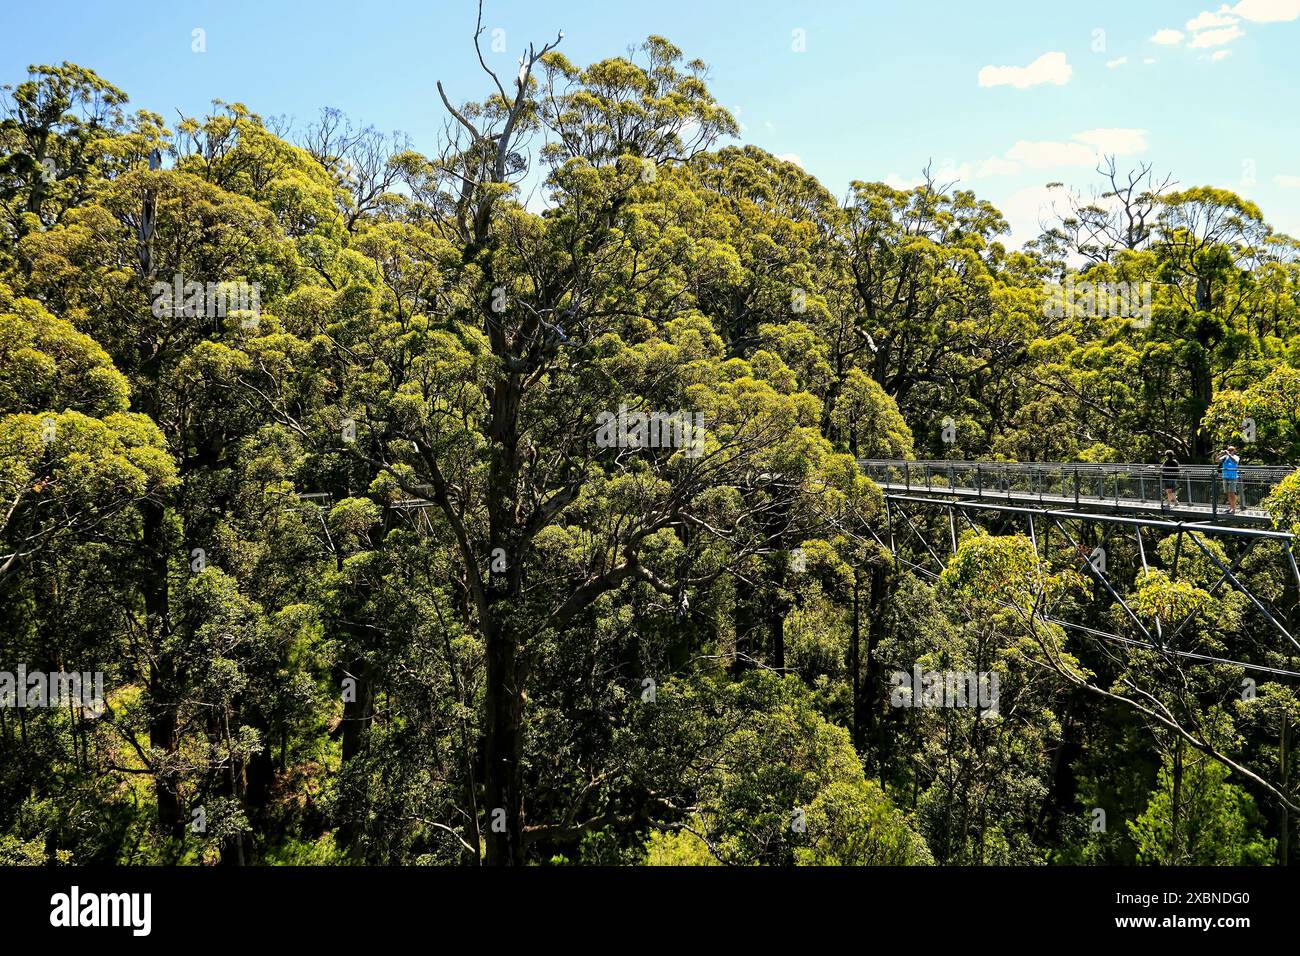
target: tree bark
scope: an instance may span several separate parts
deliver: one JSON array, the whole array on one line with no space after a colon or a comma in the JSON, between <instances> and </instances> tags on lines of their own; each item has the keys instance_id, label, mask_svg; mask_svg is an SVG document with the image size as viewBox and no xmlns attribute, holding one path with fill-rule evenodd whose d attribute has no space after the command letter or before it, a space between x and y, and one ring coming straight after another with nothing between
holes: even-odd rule
<instances>
[{"instance_id":1,"label":"tree bark","mask_svg":"<svg viewBox=\"0 0 1300 956\"><path fill-rule=\"evenodd\" d=\"M1180 861L1180 843L1179 830L1180 824L1183 770L1183 742L1179 738L1175 743L1175 751L1174 756L1171 807L1171 853L1168 861L1169 865L1178 865Z\"/></svg>"},{"instance_id":2,"label":"tree bark","mask_svg":"<svg viewBox=\"0 0 1300 956\"><path fill-rule=\"evenodd\" d=\"M374 687L369 664L365 658L357 658L349 664L348 673L355 681L356 686L355 701L344 701L342 735L342 761L346 764L364 750L366 735L374 718Z\"/></svg>"},{"instance_id":3,"label":"tree bark","mask_svg":"<svg viewBox=\"0 0 1300 956\"><path fill-rule=\"evenodd\" d=\"M879 681L875 669L874 653L883 635L883 610L888 582L885 567L876 564L871 570L868 604L869 609L868 636L862 685L864 734L870 739L879 753L879 741L874 740L877 697L876 691Z\"/></svg>"},{"instance_id":4,"label":"tree bark","mask_svg":"<svg viewBox=\"0 0 1300 956\"><path fill-rule=\"evenodd\" d=\"M850 648L850 666L852 686L852 738L855 749L862 750L862 730L860 664L860 579L861 567L854 567L852 602L852 624Z\"/></svg>"},{"instance_id":5,"label":"tree bark","mask_svg":"<svg viewBox=\"0 0 1300 956\"><path fill-rule=\"evenodd\" d=\"M485 805L488 814L486 840L486 864L492 866L524 864L523 839L524 813L522 761L523 745L524 675L519 656L519 642L508 613L498 604L492 619L486 626L486 716Z\"/></svg>"},{"instance_id":6,"label":"tree bark","mask_svg":"<svg viewBox=\"0 0 1300 956\"><path fill-rule=\"evenodd\" d=\"M148 682L150 701L149 724L150 746L163 752L165 765L154 773L158 826L164 836L179 840L184 838L184 818L179 795L178 773L172 764L179 746L177 714L175 662L165 647L169 626L168 566L164 524L165 510L163 505L147 500L143 506L143 541L146 557L143 592L153 657Z\"/></svg>"}]
</instances>

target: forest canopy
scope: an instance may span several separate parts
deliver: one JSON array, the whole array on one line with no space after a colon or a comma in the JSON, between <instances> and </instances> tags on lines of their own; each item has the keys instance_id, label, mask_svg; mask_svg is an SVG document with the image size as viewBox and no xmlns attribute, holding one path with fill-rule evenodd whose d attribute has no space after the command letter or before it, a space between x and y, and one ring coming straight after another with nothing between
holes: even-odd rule
<instances>
[{"instance_id":1,"label":"forest canopy","mask_svg":"<svg viewBox=\"0 0 1300 956\"><path fill-rule=\"evenodd\" d=\"M903 533L858 459L1129 462L1203 462L1253 422L1252 464L1295 464L1300 452L1300 247L1242 195L1101 162L1095 198L1072 197L1035 242L1009 249L1003 214L973 192L927 177L913 189L857 180L839 199L803 169L744 142L737 121L709 92L707 66L656 35L628 54L579 67L553 42L528 48L517 77L484 72L477 100L438 87L447 120L433 155L330 108L297 131L233 102L169 123L84 66L33 65L0 96L0 672L101 672L105 698L86 707L0 707L0 862L745 865L1268 864L1286 860L1299 794L1287 761L1299 708L1291 652L1242 593L1219 585L1225 565L1296 621L1297 584L1276 541L1230 555L1218 543L1108 542L1123 592L1109 595L1081 571L1075 541L1039 542L1006 517L951 527L941 513L907 533L916 562L951 533L954 553L927 575L884 544ZM1082 624L1133 635L1184 620L1176 655L1098 640L1053 622L1066 613ZM1052 296L1123 285L1140 317ZM1300 532L1300 485L1288 478L1273 495L1279 528ZM966 688L925 677L974 674Z\"/></svg>"}]
</instances>

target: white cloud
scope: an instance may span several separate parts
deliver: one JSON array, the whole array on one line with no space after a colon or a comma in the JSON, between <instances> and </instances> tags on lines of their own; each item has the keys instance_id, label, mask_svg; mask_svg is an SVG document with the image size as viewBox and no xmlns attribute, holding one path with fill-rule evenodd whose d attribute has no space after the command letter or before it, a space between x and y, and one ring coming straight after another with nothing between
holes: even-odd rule
<instances>
[{"instance_id":1,"label":"white cloud","mask_svg":"<svg viewBox=\"0 0 1300 956\"><path fill-rule=\"evenodd\" d=\"M1153 65L1157 62L1155 58L1148 57L1144 59L1144 65Z\"/></svg>"},{"instance_id":2,"label":"white cloud","mask_svg":"<svg viewBox=\"0 0 1300 956\"><path fill-rule=\"evenodd\" d=\"M1106 62L1106 67L1109 69L1114 69L1127 63L1128 61L1127 56L1121 56L1121 57Z\"/></svg>"},{"instance_id":3,"label":"white cloud","mask_svg":"<svg viewBox=\"0 0 1300 956\"><path fill-rule=\"evenodd\" d=\"M910 179L904 179L901 175L896 172L890 172L882 181L888 186L897 190L908 190L914 188L923 184L924 180L918 177Z\"/></svg>"},{"instance_id":4,"label":"white cloud","mask_svg":"<svg viewBox=\"0 0 1300 956\"><path fill-rule=\"evenodd\" d=\"M1032 186L1019 189L1008 197L994 199L994 204L1002 213L1010 228L1009 245L1014 248L1040 236L1042 223L1051 219L1053 203L1058 197L1056 193L1044 186Z\"/></svg>"},{"instance_id":5,"label":"white cloud","mask_svg":"<svg viewBox=\"0 0 1300 956\"><path fill-rule=\"evenodd\" d=\"M1236 18L1230 15L1232 9L1225 3L1217 13L1208 11L1204 11L1195 18L1186 23L1187 30L1194 32L1209 29L1229 26L1238 22Z\"/></svg>"},{"instance_id":6,"label":"white cloud","mask_svg":"<svg viewBox=\"0 0 1300 956\"><path fill-rule=\"evenodd\" d=\"M1062 52L1047 52L1025 67L1009 66L985 66L979 71L978 82L981 87L990 87L1008 85L1018 89L1022 89L1046 83L1062 85L1068 82L1072 74L1072 67L1068 64L1066 54Z\"/></svg>"},{"instance_id":7,"label":"white cloud","mask_svg":"<svg viewBox=\"0 0 1300 956\"><path fill-rule=\"evenodd\" d=\"M1186 22L1185 27L1191 34L1190 38L1182 31L1172 28L1160 29L1149 38L1152 43L1175 46L1186 42L1188 49L1209 49L1226 45L1244 36L1245 32L1239 25L1241 19L1259 23L1293 21L1300 17L1300 0L1240 0L1234 5L1222 4L1217 11L1206 10ZM1226 52L1221 52L1207 58L1216 62L1226 58Z\"/></svg>"},{"instance_id":8,"label":"white cloud","mask_svg":"<svg viewBox=\"0 0 1300 956\"><path fill-rule=\"evenodd\" d=\"M944 184L962 182L971 180L975 174L975 168L968 162L957 163L953 158L945 158L937 163L930 161L930 174L934 181Z\"/></svg>"},{"instance_id":9,"label":"white cloud","mask_svg":"<svg viewBox=\"0 0 1300 956\"><path fill-rule=\"evenodd\" d=\"M1148 145L1146 137L1148 130L1131 128L1099 128L1074 134L1073 139L1094 147L1098 154L1117 155L1130 155L1147 151Z\"/></svg>"},{"instance_id":10,"label":"white cloud","mask_svg":"<svg viewBox=\"0 0 1300 956\"><path fill-rule=\"evenodd\" d=\"M994 156L980 162L976 171L976 178L982 178L1001 175L1013 175L1018 173L1021 167L1019 163L1002 157Z\"/></svg>"},{"instance_id":11,"label":"white cloud","mask_svg":"<svg viewBox=\"0 0 1300 956\"><path fill-rule=\"evenodd\" d=\"M1010 165L1021 164L1031 169L1040 169L1075 166L1092 167L1105 155L1125 156L1144 152L1148 149L1147 130L1130 128L1098 128L1073 134L1071 142L1018 140L1005 154L998 172L1010 172Z\"/></svg>"},{"instance_id":12,"label":"white cloud","mask_svg":"<svg viewBox=\"0 0 1300 956\"><path fill-rule=\"evenodd\" d=\"M1273 177L1273 181L1282 188L1287 189L1300 189L1300 175L1292 175L1280 174Z\"/></svg>"},{"instance_id":13,"label":"white cloud","mask_svg":"<svg viewBox=\"0 0 1300 956\"><path fill-rule=\"evenodd\" d=\"M1031 169L1052 169L1058 166L1095 166L1102 156L1130 156L1147 151L1147 130L1118 126L1109 126L1075 133L1068 144L1051 139L1019 139L1003 156L992 156L980 163L975 173L976 179L991 176L1010 176L1021 171L1021 165Z\"/></svg>"},{"instance_id":14,"label":"white cloud","mask_svg":"<svg viewBox=\"0 0 1300 956\"><path fill-rule=\"evenodd\" d=\"M1231 50L1219 50L1212 54L1210 58L1213 61L1219 61L1227 57L1231 54Z\"/></svg>"},{"instance_id":15,"label":"white cloud","mask_svg":"<svg viewBox=\"0 0 1300 956\"><path fill-rule=\"evenodd\" d=\"M776 155L776 159L791 163L802 168L804 165L802 160L798 153L789 152Z\"/></svg>"},{"instance_id":16,"label":"white cloud","mask_svg":"<svg viewBox=\"0 0 1300 956\"><path fill-rule=\"evenodd\" d=\"M1097 152L1080 143L1067 143L1051 141L1034 141L1018 140L1005 154L1007 159L1023 164L1032 169L1040 169L1064 166L1090 166L1096 164Z\"/></svg>"},{"instance_id":17,"label":"white cloud","mask_svg":"<svg viewBox=\"0 0 1300 956\"><path fill-rule=\"evenodd\" d=\"M1013 175L1021 171L1020 164L998 156L993 156L974 164L967 162L956 163L953 159L945 159L937 163L931 163L930 174L935 182L945 184L963 182L996 176ZM905 178L895 171L888 174L883 180L886 185L899 190L912 189L925 183L924 177Z\"/></svg>"},{"instance_id":18,"label":"white cloud","mask_svg":"<svg viewBox=\"0 0 1300 956\"><path fill-rule=\"evenodd\" d=\"M1291 21L1300 17L1300 0L1242 0L1231 8L1231 12L1252 22L1276 22Z\"/></svg>"},{"instance_id":19,"label":"white cloud","mask_svg":"<svg viewBox=\"0 0 1300 956\"><path fill-rule=\"evenodd\" d=\"M1244 36L1244 32L1236 25L1217 29L1207 30L1196 34L1189 43L1189 47L1194 49L1205 48L1223 45Z\"/></svg>"},{"instance_id":20,"label":"white cloud","mask_svg":"<svg viewBox=\"0 0 1300 956\"><path fill-rule=\"evenodd\" d=\"M1038 170L1065 167L1094 168L1104 155L1126 156L1144 152L1148 149L1147 130L1132 128L1096 128L1072 134L1071 141L1040 141L1018 140L1004 154L992 156L974 163L944 159L931 165L931 176L936 181L944 184L1018 175L1025 169ZM903 190L914 188L924 183L921 177L905 178L896 172L891 172L882 180L893 188Z\"/></svg>"}]
</instances>

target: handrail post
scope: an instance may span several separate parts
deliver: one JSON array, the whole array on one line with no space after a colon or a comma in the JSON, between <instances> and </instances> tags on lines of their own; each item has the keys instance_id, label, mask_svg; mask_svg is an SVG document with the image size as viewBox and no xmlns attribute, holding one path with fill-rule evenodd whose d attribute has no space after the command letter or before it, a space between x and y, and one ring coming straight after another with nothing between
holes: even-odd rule
<instances>
[{"instance_id":1,"label":"handrail post","mask_svg":"<svg viewBox=\"0 0 1300 956\"><path fill-rule=\"evenodd\" d=\"M980 465L976 463L976 479L977 497L982 498L982 493L983 489L982 482L982 470Z\"/></svg>"},{"instance_id":2,"label":"handrail post","mask_svg":"<svg viewBox=\"0 0 1300 956\"><path fill-rule=\"evenodd\" d=\"M1212 471L1211 482L1212 516L1217 517L1218 493L1218 485L1219 477L1217 468Z\"/></svg>"},{"instance_id":3,"label":"handrail post","mask_svg":"<svg viewBox=\"0 0 1300 956\"><path fill-rule=\"evenodd\" d=\"M1077 464L1074 469L1074 495L1076 508L1079 507L1080 489L1080 477Z\"/></svg>"}]
</instances>

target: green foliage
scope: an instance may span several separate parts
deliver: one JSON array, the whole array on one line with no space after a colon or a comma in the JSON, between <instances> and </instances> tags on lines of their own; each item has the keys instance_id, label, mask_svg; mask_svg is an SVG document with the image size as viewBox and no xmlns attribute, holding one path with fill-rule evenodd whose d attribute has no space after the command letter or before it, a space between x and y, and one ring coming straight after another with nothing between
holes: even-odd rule
<instances>
[{"instance_id":1,"label":"green foliage","mask_svg":"<svg viewBox=\"0 0 1300 956\"><path fill-rule=\"evenodd\" d=\"M1137 552L1129 540L1064 542L1059 532L982 514L978 530L890 512L855 458L1152 459L1167 447L1193 462L1255 419L1258 461L1296 458L1300 279L1294 249L1248 200L1211 186L1137 198L1147 215L1126 227L1109 208L1082 209L1023 251L1008 251L1002 214L972 192L855 182L844 204L798 166L733 139L741 128L707 89L707 66L655 35L630 54L577 66L551 45L525 64L522 82L457 107L434 157L327 110L297 143L239 102L167 125L87 68L35 65L0 101L0 669L104 671L106 707L0 711L0 863L736 865L928 865L1152 862L1263 863L1279 845L1272 810L1297 794L1283 771L1283 742L1300 716L1293 693L1271 681L1243 699L1243 669L1160 653L1147 639L1180 628L1174 650L1291 669L1252 604L1216 582L1231 562L1277 608L1300 601L1275 544L1244 556L1189 530ZM901 706L894 675L918 670L998 677L997 707ZM1100 313L1083 300L1052 310L1046 282L1151 283L1151 322ZM257 288L257 310L169 310L158 287ZM1300 531L1300 485L1292 475L1268 500L1279 526ZM1104 543L1125 609L1091 581L1082 557ZM543 172L541 210L519 190L530 167ZM1197 735L1198 748L1169 750L1171 723ZM1092 833L1094 807L1127 824Z\"/></svg>"},{"instance_id":2,"label":"green foliage","mask_svg":"<svg viewBox=\"0 0 1300 956\"><path fill-rule=\"evenodd\" d=\"M1162 865L1266 865L1272 861L1275 841L1259 834L1260 818L1252 798L1240 788L1226 782L1227 770L1221 764L1198 755L1185 759L1179 750L1161 766L1153 793L1145 811L1128 825L1137 847L1138 863Z\"/></svg>"},{"instance_id":3,"label":"green foliage","mask_svg":"<svg viewBox=\"0 0 1300 956\"><path fill-rule=\"evenodd\" d=\"M646 845L646 866L717 866L721 865L709 851L707 844L700 838L689 831L668 832L656 831L651 833Z\"/></svg>"}]
</instances>

